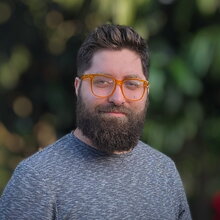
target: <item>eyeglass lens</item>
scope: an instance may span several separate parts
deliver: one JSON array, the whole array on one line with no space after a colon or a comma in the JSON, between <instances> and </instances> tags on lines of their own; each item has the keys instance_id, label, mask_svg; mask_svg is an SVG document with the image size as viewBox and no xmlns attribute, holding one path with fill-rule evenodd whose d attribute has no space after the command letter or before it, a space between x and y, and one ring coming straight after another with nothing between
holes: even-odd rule
<instances>
[{"instance_id":1,"label":"eyeglass lens","mask_svg":"<svg viewBox=\"0 0 220 220\"><path fill-rule=\"evenodd\" d=\"M115 88L116 84L116 80L110 77L100 76L94 76L93 80L92 81L92 89L93 93L97 96L104 97L111 95ZM143 81L136 79L129 79L123 81L121 88L124 96L128 99L136 100L141 98L142 97L145 90L144 84Z\"/></svg>"}]
</instances>

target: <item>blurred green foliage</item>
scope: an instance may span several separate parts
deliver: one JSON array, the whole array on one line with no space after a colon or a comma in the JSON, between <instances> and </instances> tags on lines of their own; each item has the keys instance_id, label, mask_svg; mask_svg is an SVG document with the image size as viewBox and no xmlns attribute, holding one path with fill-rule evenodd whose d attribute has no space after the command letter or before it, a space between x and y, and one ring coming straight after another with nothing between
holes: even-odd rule
<instances>
[{"instance_id":1,"label":"blurred green foliage","mask_svg":"<svg viewBox=\"0 0 220 220\"><path fill-rule=\"evenodd\" d=\"M210 219L212 215L211 199L216 192L220 190L219 162L220 152L220 117L219 113L220 105L220 12L219 0L135 0L120 0L116 1L102 0L0 0L0 167L0 191L2 191L19 161L51 143L75 127L75 99L73 86L74 74L76 70L76 53L86 34L98 25L109 22L133 26L148 42L151 50L150 89L150 105L142 139L154 147L169 155L176 163L184 183L194 219Z\"/></svg>"}]
</instances>

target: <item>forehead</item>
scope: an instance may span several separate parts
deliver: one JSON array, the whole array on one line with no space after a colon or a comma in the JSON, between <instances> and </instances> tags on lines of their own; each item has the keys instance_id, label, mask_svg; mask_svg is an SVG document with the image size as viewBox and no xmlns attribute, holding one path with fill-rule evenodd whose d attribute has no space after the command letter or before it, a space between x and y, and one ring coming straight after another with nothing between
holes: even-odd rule
<instances>
[{"instance_id":1,"label":"forehead","mask_svg":"<svg viewBox=\"0 0 220 220\"><path fill-rule=\"evenodd\" d=\"M85 72L88 73L101 73L111 75L117 78L123 78L129 75L136 75L136 76L141 78L145 78L140 57L137 53L133 51L128 49L116 50L108 50L104 49L106 50L100 50L95 53L92 59L91 67Z\"/></svg>"}]
</instances>

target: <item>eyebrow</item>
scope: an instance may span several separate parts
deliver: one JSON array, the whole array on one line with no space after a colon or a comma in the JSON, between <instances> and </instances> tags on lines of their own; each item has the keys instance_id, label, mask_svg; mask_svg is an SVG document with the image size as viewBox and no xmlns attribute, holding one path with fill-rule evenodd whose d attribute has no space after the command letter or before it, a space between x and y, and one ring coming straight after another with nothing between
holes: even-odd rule
<instances>
[{"instance_id":1,"label":"eyebrow","mask_svg":"<svg viewBox=\"0 0 220 220\"><path fill-rule=\"evenodd\" d=\"M129 74L131 75L126 75L125 78L139 78L141 77L136 74Z\"/></svg>"},{"instance_id":2,"label":"eyebrow","mask_svg":"<svg viewBox=\"0 0 220 220\"><path fill-rule=\"evenodd\" d=\"M124 78L126 79L131 78L135 78L136 80L136 78L140 79L141 77L139 75L135 74L127 74L129 75L125 75ZM108 76L113 77L113 75L109 73L96 72L98 73L96 74L102 74Z\"/></svg>"}]
</instances>

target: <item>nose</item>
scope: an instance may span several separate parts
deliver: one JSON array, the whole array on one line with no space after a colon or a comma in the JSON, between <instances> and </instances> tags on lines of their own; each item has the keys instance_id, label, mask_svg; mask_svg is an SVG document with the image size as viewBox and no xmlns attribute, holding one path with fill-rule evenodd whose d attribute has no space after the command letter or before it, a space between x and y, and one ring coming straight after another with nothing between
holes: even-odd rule
<instances>
[{"instance_id":1,"label":"nose","mask_svg":"<svg viewBox=\"0 0 220 220\"><path fill-rule=\"evenodd\" d=\"M111 96L110 95L108 99L109 101L109 102L113 103L117 106L123 105L125 102L125 98L122 92L121 87L120 85L116 85L116 86L115 90Z\"/></svg>"}]
</instances>

